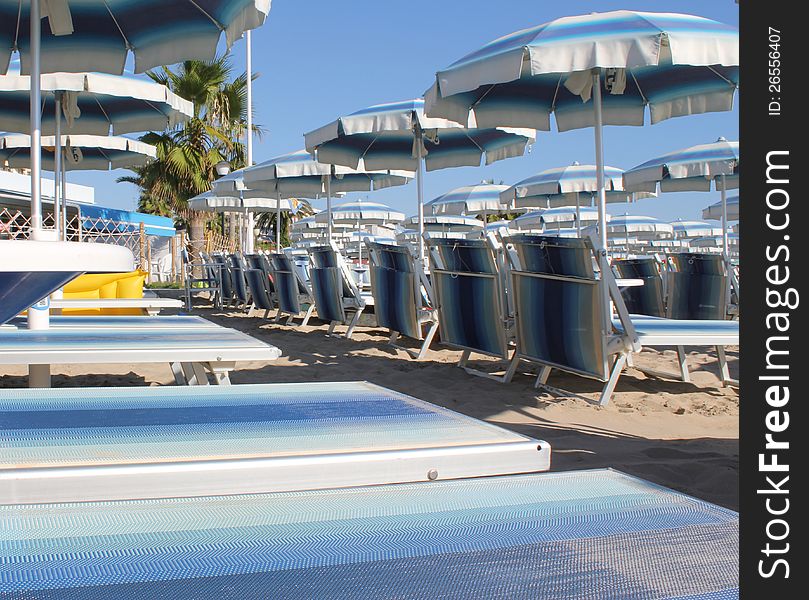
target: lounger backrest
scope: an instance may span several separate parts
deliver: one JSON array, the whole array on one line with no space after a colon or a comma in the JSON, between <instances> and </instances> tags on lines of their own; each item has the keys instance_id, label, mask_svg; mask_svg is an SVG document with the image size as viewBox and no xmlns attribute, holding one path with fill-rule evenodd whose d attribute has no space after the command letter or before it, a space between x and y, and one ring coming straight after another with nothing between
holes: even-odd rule
<instances>
[{"instance_id":1,"label":"lounger backrest","mask_svg":"<svg viewBox=\"0 0 809 600\"><path fill-rule=\"evenodd\" d=\"M630 258L613 261L613 266L616 270L619 277L627 279L641 279L644 285L627 287L621 292L628 311L633 314L646 315L658 317L665 317L665 310L663 296L663 285L656 261L653 257Z\"/></svg>"},{"instance_id":2,"label":"lounger backrest","mask_svg":"<svg viewBox=\"0 0 809 600\"><path fill-rule=\"evenodd\" d=\"M605 321L603 295L593 265L594 250L591 241L587 239L532 235L517 235L506 239L513 247L514 253L510 255L515 306L515 323L518 356L562 370L585 375L606 381L609 373L606 336L601 332Z\"/></svg>"},{"instance_id":3,"label":"lounger backrest","mask_svg":"<svg viewBox=\"0 0 809 600\"><path fill-rule=\"evenodd\" d=\"M667 317L674 319L700 320L707 319L721 320L727 318L727 276L722 256L690 253L671 254L669 262L667 293Z\"/></svg>"},{"instance_id":4,"label":"lounger backrest","mask_svg":"<svg viewBox=\"0 0 809 600\"><path fill-rule=\"evenodd\" d=\"M272 269L279 309L283 313L298 315L302 311L300 301L297 279L291 259L284 254L277 253L270 255L269 260Z\"/></svg>"},{"instance_id":5,"label":"lounger backrest","mask_svg":"<svg viewBox=\"0 0 809 600\"><path fill-rule=\"evenodd\" d=\"M441 341L453 347L506 358L508 353L503 292L496 259L492 247L484 240L429 239L428 244L431 272L431 281L441 327L440 331Z\"/></svg>"},{"instance_id":6,"label":"lounger backrest","mask_svg":"<svg viewBox=\"0 0 809 600\"><path fill-rule=\"evenodd\" d=\"M243 259L238 253L228 255L228 259L230 262L233 286L236 297L242 303L247 303L249 300L249 292L244 272Z\"/></svg>"},{"instance_id":7,"label":"lounger backrest","mask_svg":"<svg viewBox=\"0 0 809 600\"><path fill-rule=\"evenodd\" d=\"M351 290L340 264L339 253L330 247L316 247L309 250L312 263L310 269L310 281L318 315L322 320L344 322L346 318L343 299L351 296Z\"/></svg>"},{"instance_id":8,"label":"lounger backrest","mask_svg":"<svg viewBox=\"0 0 809 600\"><path fill-rule=\"evenodd\" d=\"M371 287L374 298L374 310L378 325L416 339L422 340L422 330L419 320L419 311L422 307L421 283L410 251L406 248L371 242L366 242L370 258L370 273Z\"/></svg>"},{"instance_id":9,"label":"lounger backrest","mask_svg":"<svg viewBox=\"0 0 809 600\"><path fill-rule=\"evenodd\" d=\"M232 298L234 294L234 290L232 280L230 264L228 259L223 254L213 254L211 257L213 261L221 265L221 270L220 268L223 299L228 299Z\"/></svg>"},{"instance_id":10,"label":"lounger backrest","mask_svg":"<svg viewBox=\"0 0 809 600\"><path fill-rule=\"evenodd\" d=\"M273 302L271 297L266 274L263 269L251 269L245 269L244 274L251 291L252 300L255 307L264 310L269 310L274 308Z\"/></svg>"}]
</instances>

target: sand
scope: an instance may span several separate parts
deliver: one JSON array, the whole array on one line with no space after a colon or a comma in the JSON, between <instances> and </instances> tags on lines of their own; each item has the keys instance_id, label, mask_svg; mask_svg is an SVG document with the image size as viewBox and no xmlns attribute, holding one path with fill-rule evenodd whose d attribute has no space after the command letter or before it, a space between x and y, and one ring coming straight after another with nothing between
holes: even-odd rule
<instances>
[{"instance_id":1,"label":"sand","mask_svg":"<svg viewBox=\"0 0 809 600\"><path fill-rule=\"evenodd\" d=\"M405 352L388 346L386 331L372 326L359 326L351 340L325 336L326 325L314 318L307 327L280 325L256 316L248 317L240 312L221 312L195 307L194 313L253 335L280 348L284 356L272 363L242 363L232 375L232 383L253 383L366 380L551 443L553 471L611 467L738 511L739 390L720 387L716 357L687 347L692 383L655 379L631 367L623 374L610 404L604 408L595 403L602 384L585 378L554 372L548 384L575 394L561 397L533 388L535 377L531 366L525 363L509 385L470 375L455 366L460 354L435 343L422 361L412 360ZM117 386L174 384L168 364L143 365L53 366L53 386ZM664 352L644 351L634 360L637 365L674 371L676 355L673 350ZM0 387L25 387L27 367L0 367ZM489 371L503 370L498 360L480 357L472 365ZM731 376L738 378L738 348L729 348ZM415 349L412 339L403 342Z\"/></svg>"}]
</instances>

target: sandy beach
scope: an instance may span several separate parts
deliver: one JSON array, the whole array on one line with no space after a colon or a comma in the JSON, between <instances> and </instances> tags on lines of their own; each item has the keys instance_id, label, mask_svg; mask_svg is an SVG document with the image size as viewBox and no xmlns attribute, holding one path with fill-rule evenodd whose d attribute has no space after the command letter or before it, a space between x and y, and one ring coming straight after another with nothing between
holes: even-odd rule
<instances>
[{"instance_id":1,"label":"sandy beach","mask_svg":"<svg viewBox=\"0 0 809 600\"><path fill-rule=\"evenodd\" d=\"M279 325L258 316L248 317L240 312L219 312L197 307L193 312L224 326L236 328L279 347L284 355L274 363L242 363L232 376L233 383L253 383L366 380L548 442L553 446L552 470L564 470L611 467L738 511L738 477L739 395L736 389L719 387L716 357L688 349L693 382L687 383L650 378L632 367L623 374L611 403L605 408L596 404L600 383L555 372L548 384L575 393L576 397L555 397L533 387L535 376L525 363L509 385L469 375L455 366L460 354L435 343L422 361L411 360L406 353L388 346L386 330L370 326L359 326L351 340L325 336L327 326L314 318L307 327ZM168 364L140 365L107 365L92 367L53 365L53 386L105 386L170 385L174 382ZM674 370L676 353L672 350L662 353L645 351L635 358L636 365ZM27 386L25 366L0 370L0 387ZM500 365L495 359L479 358L473 366L489 371L497 371ZM738 348L729 348L731 376L738 378Z\"/></svg>"}]
</instances>

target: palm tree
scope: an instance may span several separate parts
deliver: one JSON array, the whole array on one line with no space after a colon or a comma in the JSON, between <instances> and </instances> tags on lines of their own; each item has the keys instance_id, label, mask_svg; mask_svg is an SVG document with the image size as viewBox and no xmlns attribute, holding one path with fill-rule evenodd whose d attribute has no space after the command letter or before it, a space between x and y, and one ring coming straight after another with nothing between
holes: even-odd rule
<instances>
[{"instance_id":1,"label":"palm tree","mask_svg":"<svg viewBox=\"0 0 809 600\"><path fill-rule=\"evenodd\" d=\"M309 200L293 198L289 200L293 211L281 211L281 240L282 246L286 246L290 244L289 231L289 227L293 222L316 213ZM256 217L255 226L261 231L264 236L271 236L274 241L275 238L274 233L276 225L277 215L276 211L267 212L261 213Z\"/></svg>"},{"instance_id":2,"label":"palm tree","mask_svg":"<svg viewBox=\"0 0 809 600\"><path fill-rule=\"evenodd\" d=\"M166 86L178 95L193 103L193 116L187 121L163 132L149 132L139 139L156 147L157 159L135 170L135 176L123 177L118 180L134 183L141 188L139 207L145 211L163 213L168 209L189 222L192 248L200 248L203 240L205 227L211 215L188 210L188 199L210 189L212 181L216 178L215 165L221 161L227 161L234 170L243 167L245 162L245 149L241 141L246 129L246 73L232 79L232 66L227 54L212 61L185 61L175 70L168 67L146 73L151 79ZM261 130L257 127L253 129L260 134Z\"/></svg>"}]
</instances>

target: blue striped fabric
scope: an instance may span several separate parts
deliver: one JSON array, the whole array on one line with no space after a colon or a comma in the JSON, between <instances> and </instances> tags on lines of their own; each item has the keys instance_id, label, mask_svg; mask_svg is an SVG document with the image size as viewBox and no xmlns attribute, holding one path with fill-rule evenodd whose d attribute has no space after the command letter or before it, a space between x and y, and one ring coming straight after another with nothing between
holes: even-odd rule
<instances>
[{"instance_id":1,"label":"blue striped fabric","mask_svg":"<svg viewBox=\"0 0 809 600\"><path fill-rule=\"evenodd\" d=\"M493 251L484 240L430 240L431 280L436 299L440 326L441 342L457 348L465 349L506 359L508 355L508 350L502 313L500 277Z\"/></svg>"},{"instance_id":2,"label":"blue striped fabric","mask_svg":"<svg viewBox=\"0 0 809 600\"><path fill-rule=\"evenodd\" d=\"M111 329L131 328L142 329L167 328L215 328L220 327L208 320L198 316L184 315L137 316L115 315L76 315L64 316L51 314L49 318L49 328L57 328L88 329L92 328ZM28 327L24 317L19 317L11 320L9 324L22 328Z\"/></svg>"},{"instance_id":3,"label":"blue striped fabric","mask_svg":"<svg viewBox=\"0 0 809 600\"><path fill-rule=\"evenodd\" d=\"M356 168L361 164L366 169L402 169L414 172L419 166L414 154L415 128L426 130L424 141L426 171L459 166L480 166L483 156L487 165L502 159L523 155L527 145L535 140L535 133L529 130L511 131L493 127L465 129L456 123L442 119L429 119L424 116L424 99L419 98L372 106L343 117L305 135L307 151L314 153L319 161Z\"/></svg>"},{"instance_id":4,"label":"blue striped fabric","mask_svg":"<svg viewBox=\"0 0 809 600\"><path fill-rule=\"evenodd\" d=\"M740 218L740 208L739 195L726 198L726 208L728 221L738 221ZM722 207L721 201L710 205L703 209L702 216L703 219L716 220L721 220L722 216Z\"/></svg>"},{"instance_id":5,"label":"blue striped fabric","mask_svg":"<svg viewBox=\"0 0 809 600\"><path fill-rule=\"evenodd\" d=\"M597 191L597 166L574 164L569 166L549 169L524 179L513 185L501 193L501 199L513 208L550 208L576 206L591 206ZM632 198L632 194L624 191L622 174L623 170L605 165L605 185L607 202L626 202Z\"/></svg>"},{"instance_id":6,"label":"blue striped fabric","mask_svg":"<svg viewBox=\"0 0 809 600\"><path fill-rule=\"evenodd\" d=\"M613 471L600 470L302 492L156 500L0 507L3 528L0 537L0 595L9 600L96 600L104 597L124 600L217 598L226 600L341 598L351 600L393 598L460 598L581 600L676 599L730 600L738 598L738 514Z\"/></svg>"},{"instance_id":7,"label":"blue striped fabric","mask_svg":"<svg viewBox=\"0 0 809 600\"><path fill-rule=\"evenodd\" d=\"M721 235L721 228L704 221L677 219L671 223L675 237L679 239L684 239L710 236L717 234Z\"/></svg>"},{"instance_id":8,"label":"blue striped fabric","mask_svg":"<svg viewBox=\"0 0 809 600\"><path fill-rule=\"evenodd\" d=\"M270 256L270 260L272 267L273 278L278 298L279 310L283 313L297 315L302 311L297 280L292 262L285 254L274 254Z\"/></svg>"},{"instance_id":9,"label":"blue striped fabric","mask_svg":"<svg viewBox=\"0 0 809 600\"><path fill-rule=\"evenodd\" d=\"M328 247L318 247L309 250L312 261L309 272L313 296L319 318L332 322L346 322L346 316L343 299L351 295L343 278L336 251Z\"/></svg>"},{"instance_id":10,"label":"blue striped fabric","mask_svg":"<svg viewBox=\"0 0 809 600\"><path fill-rule=\"evenodd\" d=\"M23 271L0 271L0 325L5 323L43 298L47 296L78 276L81 272L43 271L39 272Z\"/></svg>"},{"instance_id":11,"label":"blue striped fabric","mask_svg":"<svg viewBox=\"0 0 809 600\"><path fill-rule=\"evenodd\" d=\"M554 113L559 131L592 126L594 122L592 103L583 103L577 83L568 79L570 73L585 73L596 67L626 69L626 88L620 93L609 72L602 80L604 125L643 125L646 105L650 107L652 123L672 117L694 113L730 110L739 79L738 32L732 27L707 19L690 15L613 11L559 19L502 37L467 55L436 74L436 83L425 93L428 115L467 123L473 115L478 127L509 126L550 130L550 113ZM664 40L670 41L665 51L658 51Z\"/></svg>"},{"instance_id":12,"label":"blue striped fabric","mask_svg":"<svg viewBox=\"0 0 809 600\"><path fill-rule=\"evenodd\" d=\"M418 340L424 339L418 313L421 308L421 284L418 278L410 251L406 248L371 242L366 242L370 257L370 271L371 287L374 299L374 312L379 326Z\"/></svg>"},{"instance_id":13,"label":"blue striped fabric","mask_svg":"<svg viewBox=\"0 0 809 600\"><path fill-rule=\"evenodd\" d=\"M200 388L93 388L76 391L54 391L0 390L0 441L4 450L0 458L0 469L160 463L184 461L348 453L360 451L409 450L435 446L449 447L518 442L528 438L364 382L350 383L243 385L222 388L215 386Z\"/></svg>"},{"instance_id":14,"label":"blue striped fabric","mask_svg":"<svg viewBox=\"0 0 809 600\"><path fill-rule=\"evenodd\" d=\"M652 217L637 215L628 215L613 215L608 224L607 229L608 237L629 237L639 240L670 238L674 236L675 227L671 224Z\"/></svg>"},{"instance_id":15,"label":"blue striped fabric","mask_svg":"<svg viewBox=\"0 0 809 600\"><path fill-rule=\"evenodd\" d=\"M48 20L42 25L41 60L43 73L96 71L121 75L130 50L134 55L136 73L162 65L168 65L187 60L211 60L215 57L218 43L223 30L228 47L247 30L259 27L264 21L270 9L270 0L196 0L192 2L166 2L162 0L71 0L67 2L72 18L73 32L69 35L51 35L52 30L70 33L59 21ZM0 74L4 74L13 48L22 48L21 63L25 74L29 66L29 3L16 0L0 0Z\"/></svg>"},{"instance_id":16,"label":"blue striped fabric","mask_svg":"<svg viewBox=\"0 0 809 600\"><path fill-rule=\"evenodd\" d=\"M331 214L332 224L359 226L377 224L399 223L405 219L405 214L394 209L382 203L362 200L356 200L332 206ZM315 221L324 224L328 222L328 214L325 210L315 215Z\"/></svg>"},{"instance_id":17,"label":"blue striped fabric","mask_svg":"<svg viewBox=\"0 0 809 600\"><path fill-rule=\"evenodd\" d=\"M687 319L721 320L727 318L727 277L724 259L719 255L711 255L691 253L680 253L669 256L670 269L667 274L667 317L674 319Z\"/></svg>"},{"instance_id":18,"label":"blue striped fabric","mask_svg":"<svg viewBox=\"0 0 809 600\"><path fill-rule=\"evenodd\" d=\"M646 336L658 336L656 335L689 337L702 336L708 338L720 336L739 336L739 328L740 322L736 320L682 320L667 318L656 318L645 315L638 315L632 314L631 319L637 333L641 339ZM612 322L618 331L623 330L620 320L616 319Z\"/></svg>"},{"instance_id":19,"label":"blue striped fabric","mask_svg":"<svg viewBox=\"0 0 809 600\"><path fill-rule=\"evenodd\" d=\"M643 279L643 286L630 286L621 290L621 294L624 300L627 309L630 313L646 315L657 317L665 317L662 278L654 258L649 257L615 260L611 263L620 278L631 279Z\"/></svg>"}]
</instances>

